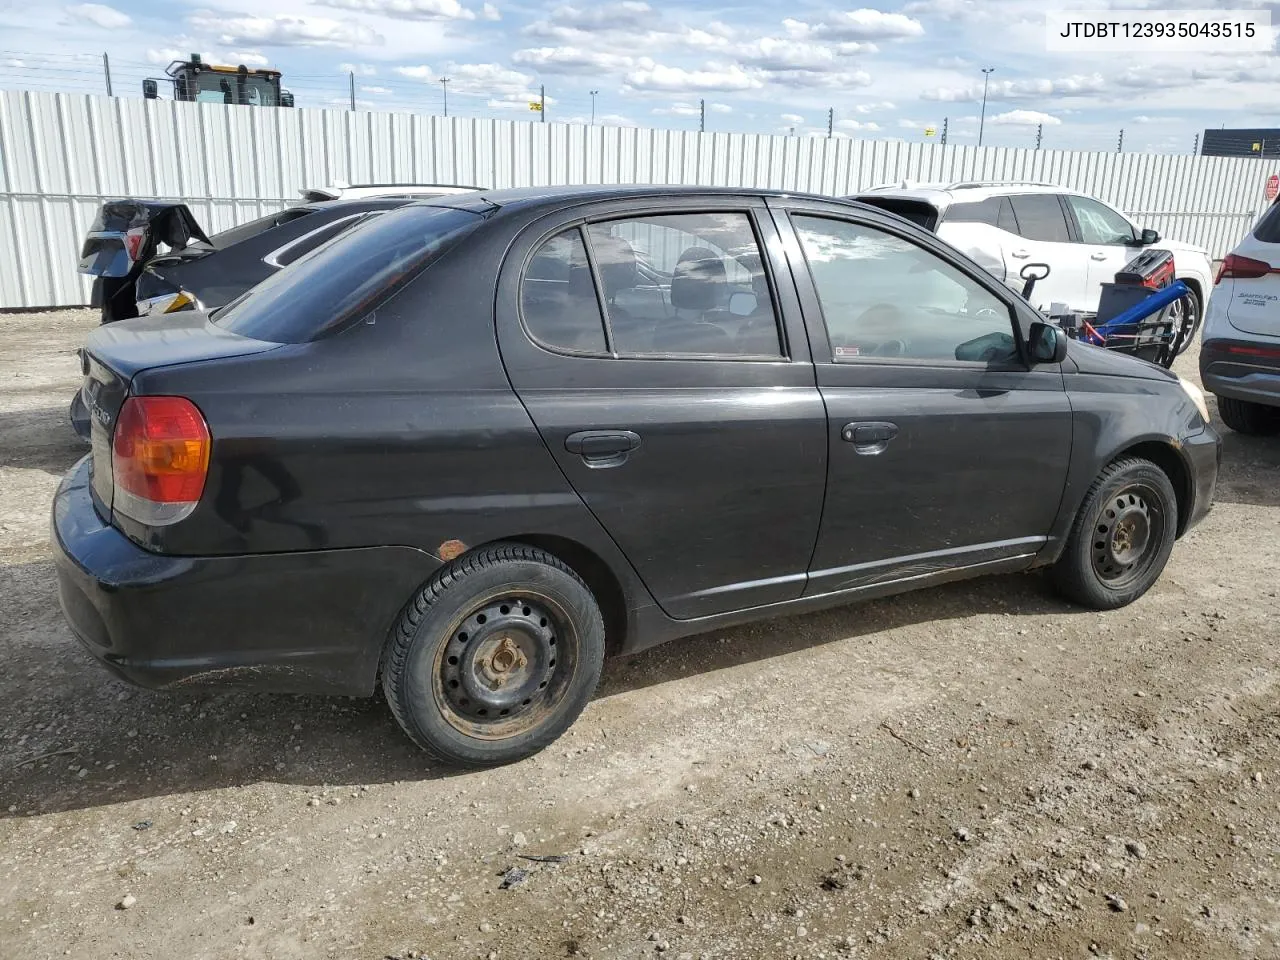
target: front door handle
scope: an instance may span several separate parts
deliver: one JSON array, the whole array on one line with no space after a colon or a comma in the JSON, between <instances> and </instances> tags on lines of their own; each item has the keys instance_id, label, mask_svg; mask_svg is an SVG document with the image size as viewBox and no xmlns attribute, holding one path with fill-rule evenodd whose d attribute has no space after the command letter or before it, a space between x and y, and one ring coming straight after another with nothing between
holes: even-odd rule
<instances>
[{"instance_id":1,"label":"front door handle","mask_svg":"<svg viewBox=\"0 0 1280 960\"><path fill-rule=\"evenodd\" d=\"M629 453L638 448L641 443L641 438L637 433L627 430L605 430L601 431L582 431L573 433L566 437L564 444L566 451L579 455L589 466L613 466L625 461Z\"/></svg>"},{"instance_id":2,"label":"front door handle","mask_svg":"<svg viewBox=\"0 0 1280 960\"><path fill-rule=\"evenodd\" d=\"M1105 252L1096 252L1092 254L1090 259L1094 261L1104 261L1108 258L1108 254Z\"/></svg>"},{"instance_id":3,"label":"front door handle","mask_svg":"<svg viewBox=\"0 0 1280 960\"><path fill-rule=\"evenodd\" d=\"M891 422L852 422L845 425L841 432L842 440L853 444L856 452L865 455L875 455L884 451L890 441L898 435L899 429L897 425Z\"/></svg>"},{"instance_id":4,"label":"front door handle","mask_svg":"<svg viewBox=\"0 0 1280 960\"><path fill-rule=\"evenodd\" d=\"M1016 250L1011 252L1010 256L1014 258L1021 259L1025 259L1030 256L1029 252L1025 250Z\"/></svg>"}]
</instances>

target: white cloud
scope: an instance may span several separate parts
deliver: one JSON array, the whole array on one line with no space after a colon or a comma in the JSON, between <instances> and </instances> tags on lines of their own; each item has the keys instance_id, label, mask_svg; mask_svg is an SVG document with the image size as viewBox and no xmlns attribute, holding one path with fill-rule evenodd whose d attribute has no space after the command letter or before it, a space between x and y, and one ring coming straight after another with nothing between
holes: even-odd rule
<instances>
[{"instance_id":1,"label":"white cloud","mask_svg":"<svg viewBox=\"0 0 1280 960\"><path fill-rule=\"evenodd\" d=\"M748 44L736 46L732 51L736 58L762 70L783 72L788 71L837 72L845 68L840 59L847 55L830 46L793 40L770 38L766 37Z\"/></svg>"},{"instance_id":2,"label":"white cloud","mask_svg":"<svg viewBox=\"0 0 1280 960\"><path fill-rule=\"evenodd\" d=\"M866 115L872 113L895 110L896 106L893 102L887 101L880 101L871 103L859 104L853 107L853 111L860 115Z\"/></svg>"},{"instance_id":3,"label":"white cloud","mask_svg":"<svg viewBox=\"0 0 1280 960\"><path fill-rule=\"evenodd\" d=\"M563 30L592 32L603 31L647 30L657 16L649 4L640 0L621 0L621 2L601 3L585 7L563 5L552 10L550 16L538 18L525 28L525 34L536 36L555 36L557 31Z\"/></svg>"},{"instance_id":4,"label":"white cloud","mask_svg":"<svg viewBox=\"0 0 1280 960\"><path fill-rule=\"evenodd\" d=\"M707 105L708 110L714 113L725 114L732 113L733 109L730 105L718 103L712 103Z\"/></svg>"},{"instance_id":5,"label":"white cloud","mask_svg":"<svg viewBox=\"0 0 1280 960\"><path fill-rule=\"evenodd\" d=\"M844 119L836 121L836 126L842 129L863 132L876 132L883 129L880 124L870 121L865 122L852 119Z\"/></svg>"},{"instance_id":6,"label":"white cloud","mask_svg":"<svg viewBox=\"0 0 1280 960\"><path fill-rule=\"evenodd\" d=\"M450 91L465 95L499 96L503 98L512 98L518 101L525 101L536 98L533 93L535 86L532 76L492 63L474 64L448 64L444 74L451 79Z\"/></svg>"},{"instance_id":7,"label":"white cloud","mask_svg":"<svg viewBox=\"0 0 1280 960\"><path fill-rule=\"evenodd\" d=\"M364 24L318 17L299 17L287 15L263 16L231 16L206 10L193 13L187 20L195 28L217 34L220 42L229 45L243 43L278 46L344 47L382 44L385 38Z\"/></svg>"},{"instance_id":8,"label":"white cloud","mask_svg":"<svg viewBox=\"0 0 1280 960\"><path fill-rule=\"evenodd\" d=\"M1183 122L1183 118L1175 116L1157 116L1139 115L1132 118L1132 122L1136 124L1166 124L1179 123Z\"/></svg>"},{"instance_id":9,"label":"white cloud","mask_svg":"<svg viewBox=\"0 0 1280 960\"><path fill-rule=\"evenodd\" d=\"M551 74L564 74L585 73L594 74L615 72L627 69L635 63L633 58L611 53L584 49L572 46L524 48L511 55L513 63Z\"/></svg>"},{"instance_id":10,"label":"white cloud","mask_svg":"<svg viewBox=\"0 0 1280 960\"><path fill-rule=\"evenodd\" d=\"M426 81L437 81L440 75L429 66L423 65L413 66L395 67L394 72L407 78Z\"/></svg>"},{"instance_id":11,"label":"white cloud","mask_svg":"<svg viewBox=\"0 0 1280 960\"><path fill-rule=\"evenodd\" d=\"M476 20L475 12L462 6L457 0L311 0L318 5L341 9L379 14L394 19L433 21L444 20Z\"/></svg>"},{"instance_id":12,"label":"white cloud","mask_svg":"<svg viewBox=\"0 0 1280 960\"><path fill-rule=\"evenodd\" d=\"M919 37L924 35L924 28L919 21L905 15L864 8L850 11L832 11L813 23L785 18L783 25L789 35L799 39L807 39L858 43Z\"/></svg>"},{"instance_id":13,"label":"white cloud","mask_svg":"<svg viewBox=\"0 0 1280 960\"><path fill-rule=\"evenodd\" d=\"M368 64L354 63L340 63L337 70L342 73L353 73L357 76L372 76L376 75L377 71L376 67Z\"/></svg>"},{"instance_id":14,"label":"white cloud","mask_svg":"<svg viewBox=\"0 0 1280 960\"><path fill-rule=\"evenodd\" d=\"M373 85L363 85L359 87L360 92L370 94L382 96L392 95L394 91L385 87Z\"/></svg>"},{"instance_id":15,"label":"white cloud","mask_svg":"<svg viewBox=\"0 0 1280 960\"><path fill-rule=\"evenodd\" d=\"M483 4L480 16L482 20L493 22L498 21L502 19L500 11L492 4L487 2Z\"/></svg>"},{"instance_id":16,"label":"white cloud","mask_svg":"<svg viewBox=\"0 0 1280 960\"><path fill-rule=\"evenodd\" d=\"M249 67L264 67L269 65L269 58L256 51L233 51L226 54L226 58L233 64L238 66L242 64Z\"/></svg>"},{"instance_id":17,"label":"white cloud","mask_svg":"<svg viewBox=\"0 0 1280 960\"><path fill-rule=\"evenodd\" d=\"M152 48L147 50L145 56L147 61L152 64L166 66L175 60L187 60L192 51L182 51L175 48ZM202 59L212 59L206 54L201 54Z\"/></svg>"},{"instance_id":18,"label":"white cloud","mask_svg":"<svg viewBox=\"0 0 1280 960\"><path fill-rule=\"evenodd\" d=\"M681 102L676 102L667 107L655 108L650 111L653 115L664 116L691 117L700 116L701 110L699 104L695 103Z\"/></svg>"},{"instance_id":19,"label":"white cloud","mask_svg":"<svg viewBox=\"0 0 1280 960\"><path fill-rule=\"evenodd\" d=\"M67 7L67 12L76 18L82 19L104 29L118 29L132 24L132 18L126 14L110 6L98 3L83 3Z\"/></svg>"},{"instance_id":20,"label":"white cloud","mask_svg":"<svg viewBox=\"0 0 1280 960\"><path fill-rule=\"evenodd\" d=\"M11 68L22 68L26 66L25 61L15 58L5 58L0 60L0 66Z\"/></svg>"},{"instance_id":21,"label":"white cloud","mask_svg":"<svg viewBox=\"0 0 1280 960\"><path fill-rule=\"evenodd\" d=\"M1088 96L1101 93L1107 88L1107 82L1100 72L1088 75L1074 75L1053 79L1043 78L1008 81L993 81L989 84L988 100L993 101L1058 97ZM983 85L978 83L962 87L938 88L922 91L920 99L944 102L970 102L982 100Z\"/></svg>"},{"instance_id":22,"label":"white cloud","mask_svg":"<svg viewBox=\"0 0 1280 960\"><path fill-rule=\"evenodd\" d=\"M805 118L800 115L792 113L784 113L780 115L780 119L785 123L789 125L796 126L804 124Z\"/></svg>"},{"instance_id":23,"label":"white cloud","mask_svg":"<svg viewBox=\"0 0 1280 960\"><path fill-rule=\"evenodd\" d=\"M597 114L594 119L595 126L608 126L631 127L637 126L635 121L623 115L617 114ZM593 121L590 115L575 115L570 117L560 118L555 118L555 122L561 123L586 125L590 125Z\"/></svg>"},{"instance_id":24,"label":"white cloud","mask_svg":"<svg viewBox=\"0 0 1280 960\"><path fill-rule=\"evenodd\" d=\"M768 72L766 76L771 83L801 91L820 89L846 91L851 88L869 86L872 82L872 78L867 72L859 70L848 72L834 72L826 73L802 70Z\"/></svg>"},{"instance_id":25,"label":"white cloud","mask_svg":"<svg viewBox=\"0 0 1280 960\"><path fill-rule=\"evenodd\" d=\"M1062 121L1058 117L1042 112L1018 109L987 117L986 123L995 126L1035 126L1039 125L1052 126L1062 125Z\"/></svg>"},{"instance_id":26,"label":"white cloud","mask_svg":"<svg viewBox=\"0 0 1280 960\"><path fill-rule=\"evenodd\" d=\"M737 63L715 65L709 64L706 69L692 70L655 63L646 57L638 61L638 68L627 73L625 79L627 90L702 91L744 91L763 87L762 81L748 73Z\"/></svg>"}]
</instances>

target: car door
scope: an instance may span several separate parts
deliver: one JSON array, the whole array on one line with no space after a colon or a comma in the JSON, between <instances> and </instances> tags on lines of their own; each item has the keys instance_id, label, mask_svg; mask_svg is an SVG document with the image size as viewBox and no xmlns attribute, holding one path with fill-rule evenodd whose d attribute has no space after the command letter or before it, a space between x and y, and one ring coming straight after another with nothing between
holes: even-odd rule
<instances>
[{"instance_id":1,"label":"car door","mask_svg":"<svg viewBox=\"0 0 1280 960\"><path fill-rule=\"evenodd\" d=\"M826 421L793 284L776 276L778 236L761 200L718 196L697 201L612 202L542 220L523 234L508 256L499 293L499 340L511 380L550 452L577 493L623 551L661 608L673 618L687 619L796 598L801 594L819 523L826 475Z\"/></svg>"},{"instance_id":2,"label":"car door","mask_svg":"<svg viewBox=\"0 0 1280 960\"><path fill-rule=\"evenodd\" d=\"M1005 247L1010 277L1018 277L1023 266L1029 263L1047 263L1051 271L1048 277L1036 283L1032 296L1033 303L1038 309L1047 310L1052 303L1064 303L1075 312L1087 310L1088 259L1081 247L1072 241L1065 209L1058 195L1050 193L1028 193L1009 196L1009 201L1017 229L1017 238Z\"/></svg>"},{"instance_id":3,"label":"car door","mask_svg":"<svg viewBox=\"0 0 1280 960\"><path fill-rule=\"evenodd\" d=\"M1137 233L1132 225L1122 214L1091 198L1069 194L1064 198L1072 220L1073 231L1078 244L1087 258L1086 311L1096 312L1101 296L1101 283L1114 282L1115 275L1137 254Z\"/></svg>"},{"instance_id":4,"label":"car door","mask_svg":"<svg viewBox=\"0 0 1280 960\"><path fill-rule=\"evenodd\" d=\"M819 594L965 569L1006 569L1027 564L1045 545L1064 490L1071 442L1071 413L1059 365L1030 365L1023 360L1028 316L991 277L954 257L944 245L886 220L862 219L799 200L785 205L785 219L794 231L791 249L828 422L829 459L826 504L806 592Z\"/></svg>"}]
</instances>

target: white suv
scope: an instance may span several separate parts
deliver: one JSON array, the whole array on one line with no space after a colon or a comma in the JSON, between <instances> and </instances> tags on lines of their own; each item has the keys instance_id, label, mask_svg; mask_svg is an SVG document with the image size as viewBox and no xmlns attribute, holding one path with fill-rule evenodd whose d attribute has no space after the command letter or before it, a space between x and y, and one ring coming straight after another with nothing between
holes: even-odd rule
<instances>
[{"instance_id":1,"label":"white suv","mask_svg":"<svg viewBox=\"0 0 1280 960\"><path fill-rule=\"evenodd\" d=\"M1205 389L1217 395L1220 417L1232 430L1249 434L1280 433L1280 201L1273 204L1234 250L1224 258L1216 281L1218 286L1205 317L1200 369Z\"/></svg>"},{"instance_id":2,"label":"white suv","mask_svg":"<svg viewBox=\"0 0 1280 960\"><path fill-rule=\"evenodd\" d=\"M1065 303L1073 312L1096 313L1101 295L1101 283L1114 281L1114 275L1146 246L1156 244L1174 254L1176 276L1190 286L1195 302L1174 307L1184 328L1184 344L1191 341L1212 287L1212 267L1205 249L1160 237L1155 231L1137 228L1124 214L1102 201L1050 184L1003 181L921 185L903 184L877 187L850 198L896 213L932 231L1013 288L1021 290L1020 270L1028 263L1040 262L1050 265L1051 275L1037 283L1032 294L1036 306L1046 310L1051 303Z\"/></svg>"}]
</instances>

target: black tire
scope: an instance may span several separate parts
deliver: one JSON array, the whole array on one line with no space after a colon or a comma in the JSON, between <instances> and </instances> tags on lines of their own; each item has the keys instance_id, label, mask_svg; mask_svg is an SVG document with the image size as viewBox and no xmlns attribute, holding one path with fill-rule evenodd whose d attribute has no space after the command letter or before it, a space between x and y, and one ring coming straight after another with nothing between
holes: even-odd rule
<instances>
[{"instance_id":1,"label":"black tire","mask_svg":"<svg viewBox=\"0 0 1280 960\"><path fill-rule=\"evenodd\" d=\"M1192 290L1188 295L1181 300L1182 308L1185 312L1181 320L1180 327L1175 333L1176 339L1175 343L1176 355L1180 355L1186 351L1198 334L1203 316L1201 304L1199 296Z\"/></svg>"},{"instance_id":2,"label":"black tire","mask_svg":"<svg viewBox=\"0 0 1280 960\"><path fill-rule=\"evenodd\" d=\"M1219 415L1225 424L1234 431L1246 435L1269 435L1280 431L1280 409L1260 404L1218 395L1217 399Z\"/></svg>"},{"instance_id":3,"label":"black tire","mask_svg":"<svg viewBox=\"0 0 1280 960\"><path fill-rule=\"evenodd\" d=\"M605 652L605 632L599 605L583 581L567 565L544 551L523 544L498 543L465 555L440 570L409 603L388 640L382 668L382 688L393 713L409 737L432 758L448 765L482 767L510 763L539 752L565 732L588 703L600 677Z\"/></svg>"},{"instance_id":4,"label":"black tire","mask_svg":"<svg viewBox=\"0 0 1280 960\"><path fill-rule=\"evenodd\" d=\"M1143 595L1157 581L1170 556L1176 536L1178 519L1176 494L1168 476L1152 462L1138 458L1116 460L1102 471L1087 493L1071 531L1064 552L1049 573L1056 589L1066 598L1082 606L1097 610L1110 610L1128 605Z\"/></svg>"}]
</instances>

